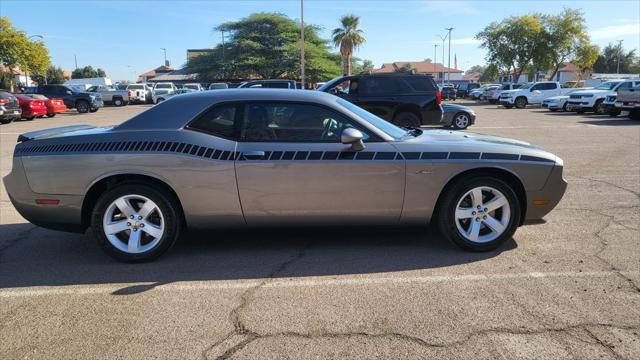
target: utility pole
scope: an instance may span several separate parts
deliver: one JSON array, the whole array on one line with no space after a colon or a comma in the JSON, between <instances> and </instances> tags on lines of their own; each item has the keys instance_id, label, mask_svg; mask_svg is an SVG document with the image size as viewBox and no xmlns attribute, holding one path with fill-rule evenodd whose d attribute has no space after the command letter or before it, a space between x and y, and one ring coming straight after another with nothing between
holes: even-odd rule
<instances>
[{"instance_id":1,"label":"utility pole","mask_svg":"<svg viewBox=\"0 0 640 360\"><path fill-rule=\"evenodd\" d=\"M159 49L163 50L164 54L164 65L167 66L166 48L161 48Z\"/></svg>"},{"instance_id":2,"label":"utility pole","mask_svg":"<svg viewBox=\"0 0 640 360\"><path fill-rule=\"evenodd\" d=\"M620 72L620 54L622 50L622 44L623 40L616 40L618 41L617 58L617 69L616 74L619 74Z\"/></svg>"},{"instance_id":3,"label":"utility pole","mask_svg":"<svg viewBox=\"0 0 640 360\"><path fill-rule=\"evenodd\" d=\"M436 70L436 58L438 43L434 44L434 51L433 68L434 76L435 78Z\"/></svg>"},{"instance_id":4,"label":"utility pole","mask_svg":"<svg viewBox=\"0 0 640 360\"><path fill-rule=\"evenodd\" d=\"M78 69L77 57L74 53L75 67L75 69Z\"/></svg>"},{"instance_id":5,"label":"utility pole","mask_svg":"<svg viewBox=\"0 0 640 360\"><path fill-rule=\"evenodd\" d=\"M448 57L448 61L447 78L447 82L451 83L450 82L450 73L451 59L450 55L451 49L451 31L455 28L451 27L444 30L448 30L448 38L449 42Z\"/></svg>"},{"instance_id":6,"label":"utility pole","mask_svg":"<svg viewBox=\"0 0 640 360\"><path fill-rule=\"evenodd\" d=\"M301 61L301 87L304 91L305 87L305 54L304 49L305 51L304 38L304 0L301 0L300 7L301 5Z\"/></svg>"}]
</instances>

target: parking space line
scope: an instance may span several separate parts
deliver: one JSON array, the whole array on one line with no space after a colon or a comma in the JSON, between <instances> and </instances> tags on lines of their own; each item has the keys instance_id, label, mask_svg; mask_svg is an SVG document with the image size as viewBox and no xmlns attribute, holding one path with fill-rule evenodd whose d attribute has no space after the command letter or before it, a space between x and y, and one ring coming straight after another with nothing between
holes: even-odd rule
<instances>
[{"instance_id":1,"label":"parking space line","mask_svg":"<svg viewBox=\"0 0 640 360\"><path fill-rule=\"evenodd\" d=\"M269 289L327 286L395 285L408 284L448 283L511 280L534 280L547 279L614 277L619 275L612 271L595 271L593 272L536 272L497 274L474 274L440 275L405 277L348 278L344 279L334 278L299 279L286 278L273 280L261 287ZM80 286L40 287L13 289L0 289L0 298L25 298L43 296L70 295L94 295L109 294L124 288L139 287L148 287L148 290L174 292L247 289L260 285L263 281L258 279L245 281L182 282L155 286L154 283L110 284L102 286ZM621 272L626 276L635 276L640 275L640 271Z\"/></svg>"}]
</instances>

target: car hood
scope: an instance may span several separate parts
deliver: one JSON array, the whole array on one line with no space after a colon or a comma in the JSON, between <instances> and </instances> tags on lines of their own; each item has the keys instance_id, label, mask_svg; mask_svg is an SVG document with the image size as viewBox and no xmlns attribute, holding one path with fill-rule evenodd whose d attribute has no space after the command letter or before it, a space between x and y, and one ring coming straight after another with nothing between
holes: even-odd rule
<instances>
[{"instance_id":1,"label":"car hood","mask_svg":"<svg viewBox=\"0 0 640 360\"><path fill-rule=\"evenodd\" d=\"M614 91L610 90L600 90L594 89L592 90L585 90L572 92L571 95L581 95L600 94L611 93L615 93Z\"/></svg>"},{"instance_id":2,"label":"car hood","mask_svg":"<svg viewBox=\"0 0 640 360\"><path fill-rule=\"evenodd\" d=\"M470 113L474 113L473 109L469 107L457 104L442 104L441 107L442 105L443 112L448 113L452 112L465 111Z\"/></svg>"},{"instance_id":3,"label":"car hood","mask_svg":"<svg viewBox=\"0 0 640 360\"><path fill-rule=\"evenodd\" d=\"M557 157L535 145L523 141L495 136L463 131L445 130L424 130L422 135L396 143L396 146L402 151L415 151L428 152L432 151L441 152L467 152L496 153L513 154L535 156L555 162Z\"/></svg>"},{"instance_id":4,"label":"car hood","mask_svg":"<svg viewBox=\"0 0 640 360\"><path fill-rule=\"evenodd\" d=\"M556 100L570 99L568 95L562 95L560 96L556 96L550 97L545 99L544 102L548 102Z\"/></svg>"},{"instance_id":5,"label":"car hood","mask_svg":"<svg viewBox=\"0 0 640 360\"><path fill-rule=\"evenodd\" d=\"M520 92L525 89L513 89L511 90L503 90L502 89L501 94L510 94Z\"/></svg>"}]
</instances>

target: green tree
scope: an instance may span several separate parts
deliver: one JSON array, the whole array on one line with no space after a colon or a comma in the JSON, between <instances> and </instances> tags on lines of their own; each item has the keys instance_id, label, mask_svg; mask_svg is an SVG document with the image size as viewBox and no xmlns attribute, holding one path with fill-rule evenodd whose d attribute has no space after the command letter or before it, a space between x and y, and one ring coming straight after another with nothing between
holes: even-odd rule
<instances>
[{"instance_id":1,"label":"green tree","mask_svg":"<svg viewBox=\"0 0 640 360\"><path fill-rule=\"evenodd\" d=\"M207 53L190 59L186 64L187 72L198 74L199 81L208 82L222 79L273 78L300 78L300 32L299 23L282 14L272 13L256 13L238 21L224 23L215 28L216 31L224 30L230 36L224 47L220 44ZM315 25L305 24L305 77L310 82L325 81L340 74L339 55L329 53L329 42L318 35L320 28Z\"/></svg>"},{"instance_id":2,"label":"green tree","mask_svg":"<svg viewBox=\"0 0 640 360\"><path fill-rule=\"evenodd\" d=\"M409 63L405 63L405 64L399 67L394 67L394 70L392 71L399 73L416 73L416 69Z\"/></svg>"},{"instance_id":3,"label":"green tree","mask_svg":"<svg viewBox=\"0 0 640 360\"><path fill-rule=\"evenodd\" d=\"M484 70L480 76L479 81L482 82L488 82L497 80L499 73L499 67L495 64L488 64L484 69Z\"/></svg>"},{"instance_id":4,"label":"green tree","mask_svg":"<svg viewBox=\"0 0 640 360\"><path fill-rule=\"evenodd\" d=\"M546 40L544 36L544 29L541 16L537 14L532 15L514 16L505 19L500 22L493 22L476 35L476 38L481 41L481 47L487 49L487 61L495 65L499 68L513 69L515 73L515 79L518 79L525 70L532 65L534 59L541 58L540 54L546 50Z\"/></svg>"},{"instance_id":5,"label":"green tree","mask_svg":"<svg viewBox=\"0 0 640 360\"><path fill-rule=\"evenodd\" d=\"M482 75L485 71L487 67L488 66L480 65L475 65L471 67L464 73L469 74L473 74Z\"/></svg>"},{"instance_id":6,"label":"green tree","mask_svg":"<svg viewBox=\"0 0 640 360\"><path fill-rule=\"evenodd\" d=\"M102 77L107 77L105 71L100 68L95 69L91 66L86 66L84 67L75 69L72 73L71 77L73 78L71 79L93 78Z\"/></svg>"},{"instance_id":7,"label":"green tree","mask_svg":"<svg viewBox=\"0 0 640 360\"><path fill-rule=\"evenodd\" d=\"M352 57L351 60L351 65L352 73L356 74L361 73L366 73L370 72L374 69L374 65L372 61L367 59L362 60L356 57Z\"/></svg>"},{"instance_id":8,"label":"green tree","mask_svg":"<svg viewBox=\"0 0 640 360\"><path fill-rule=\"evenodd\" d=\"M625 51L620 43L616 45L610 43L610 44L603 48L602 52L598 57L593 66L595 73L616 73L618 68L618 58L619 60L619 67L620 73L626 73L630 72L630 69L637 60L635 49Z\"/></svg>"},{"instance_id":9,"label":"green tree","mask_svg":"<svg viewBox=\"0 0 640 360\"><path fill-rule=\"evenodd\" d=\"M53 66L50 66L46 72L46 79L44 76L40 75L35 76L34 79L38 84L63 84L66 80L64 76L64 72L62 68Z\"/></svg>"},{"instance_id":10,"label":"green tree","mask_svg":"<svg viewBox=\"0 0 640 360\"><path fill-rule=\"evenodd\" d=\"M588 43L589 39L587 33L585 18L580 10L565 8L561 14L557 16L543 16L543 23L545 30L543 37L546 41L544 49L538 53L540 59L535 59L540 70L552 67L553 71L550 78L554 78L562 63L575 56L578 49Z\"/></svg>"},{"instance_id":11,"label":"green tree","mask_svg":"<svg viewBox=\"0 0 640 360\"><path fill-rule=\"evenodd\" d=\"M26 33L15 28L7 17L0 17L0 64L7 66L12 75L16 68L19 68L31 75L40 75L44 76L50 63L49 53L43 41L30 41ZM10 81L10 87L13 88L13 78Z\"/></svg>"},{"instance_id":12,"label":"green tree","mask_svg":"<svg viewBox=\"0 0 640 360\"><path fill-rule=\"evenodd\" d=\"M351 75L351 60L354 50L357 50L365 41L363 34L363 30L359 29L359 17L354 15L345 15L340 18L341 27L334 29L332 33L332 40L335 46L339 47L342 58L343 66L343 75Z\"/></svg>"},{"instance_id":13,"label":"green tree","mask_svg":"<svg viewBox=\"0 0 640 360\"><path fill-rule=\"evenodd\" d=\"M593 67L599 55L599 46L591 44L585 42L580 45L575 51L574 58L570 61L580 69L582 79L587 70Z\"/></svg>"}]
</instances>

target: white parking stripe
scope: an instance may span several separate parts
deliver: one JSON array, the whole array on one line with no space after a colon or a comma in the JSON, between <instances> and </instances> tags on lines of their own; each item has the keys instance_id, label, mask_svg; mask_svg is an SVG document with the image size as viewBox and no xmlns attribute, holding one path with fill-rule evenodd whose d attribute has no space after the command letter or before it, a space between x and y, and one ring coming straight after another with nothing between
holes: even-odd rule
<instances>
[{"instance_id":1,"label":"white parking stripe","mask_svg":"<svg viewBox=\"0 0 640 360\"><path fill-rule=\"evenodd\" d=\"M409 277L384 277L362 278L326 278L304 279L294 278L272 279L261 288L287 288L325 286L349 286L399 284L414 284L460 282L495 281L499 280L528 279L537 280L541 279L610 277L617 276L617 273L610 271L597 271L593 272L536 272L501 274L476 274L440 275ZM235 281L183 282L154 286L154 283L110 284L102 286L74 286L18 288L0 290L0 298L17 298L62 295L85 295L108 294L127 288L137 287L144 288L139 292L144 292L147 286L149 290L173 292L246 289L260 285L264 280ZM640 271L632 271L630 272L621 272L625 275L639 275Z\"/></svg>"}]
</instances>

